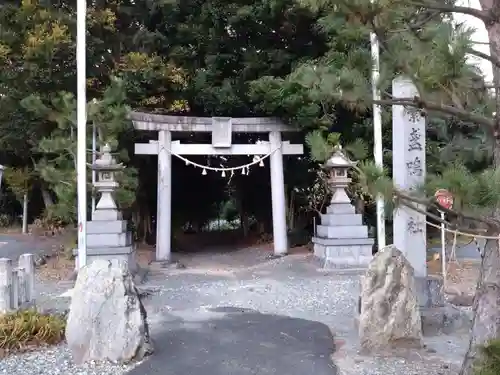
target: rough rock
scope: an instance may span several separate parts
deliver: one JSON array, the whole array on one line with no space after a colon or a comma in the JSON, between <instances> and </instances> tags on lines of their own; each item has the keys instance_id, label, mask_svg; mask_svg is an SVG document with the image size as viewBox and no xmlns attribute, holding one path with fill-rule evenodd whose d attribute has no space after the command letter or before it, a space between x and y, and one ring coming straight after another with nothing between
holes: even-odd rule
<instances>
[{"instance_id":1,"label":"rough rock","mask_svg":"<svg viewBox=\"0 0 500 375\"><path fill-rule=\"evenodd\" d=\"M73 356L73 360L78 364L90 361L109 361L117 363L126 363L141 359L152 352L152 348L147 321L147 315L132 277L125 261L118 261L96 260L80 270L73 291L66 329L66 339Z\"/></svg>"},{"instance_id":2,"label":"rough rock","mask_svg":"<svg viewBox=\"0 0 500 375\"><path fill-rule=\"evenodd\" d=\"M361 306L359 320L359 334L361 347L365 351L382 351L394 349L401 347L422 347L422 325L420 311L417 299L413 268L401 252L394 245L386 247L377 253L369 264L368 269L361 282Z\"/></svg>"},{"instance_id":3,"label":"rough rock","mask_svg":"<svg viewBox=\"0 0 500 375\"><path fill-rule=\"evenodd\" d=\"M47 258L49 258L49 255L47 254L42 253L35 256L35 261L34 259L35 267L39 267L45 265L47 262Z\"/></svg>"}]
</instances>

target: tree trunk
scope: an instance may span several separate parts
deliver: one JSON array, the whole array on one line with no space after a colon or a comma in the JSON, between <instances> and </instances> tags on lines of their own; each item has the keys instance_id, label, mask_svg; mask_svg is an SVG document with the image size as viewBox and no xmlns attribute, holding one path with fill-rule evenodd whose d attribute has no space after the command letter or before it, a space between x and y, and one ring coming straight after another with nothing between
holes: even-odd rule
<instances>
[{"instance_id":1,"label":"tree trunk","mask_svg":"<svg viewBox=\"0 0 500 375\"><path fill-rule=\"evenodd\" d=\"M288 194L286 194L285 202L287 202L286 218L287 220L287 227L290 231L294 231L296 226L295 225L295 194L293 190Z\"/></svg>"},{"instance_id":2,"label":"tree trunk","mask_svg":"<svg viewBox=\"0 0 500 375\"><path fill-rule=\"evenodd\" d=\"M245 211L243 202L243 198L238 194L236 195L235 196L235 201L240 220L240 228L242 232L244 238L247 238L249 234L250 230L249 220L248 215Z\"/></svg>"},{"instance_id":3,"label":"tree trunk","mask_svg":"<svg viewBox=\"0 0 500 375\"><path fill-rule=\"evenodd\" d=\"M25 234L29 231L27 230L28 212L28 193L26 192L23 197L23 206L22 225L22 233Z\"/></svg>"},{"instance_id":4,"label":"tree trunk","mask_svg":"<svg viewBox=\"0 0 500 375\"><path fill-rule=\"evenodd\" d=\"M477 359L478 347L485 344L492 339L499 337L500 329L500 249L498 240L487 240L484 251L473 308L474 314L470 343L459 375L473 375L475 371L474 366ZM500 168L500 69L493 65L493 83L495 87L496 103L495 125L493 131L494 136L493 153L493 161L495 168ZM496 22L484 23L489 37L491 57L500 58L500 23ZM491 10L495 14L500 14L500 2L496 0L480 0L482 10ZM494 208L493 217L500 219L500 208ZM489 232L491 236L499 236L498 230L493 232Z\"/></svg>"},{"instance_id":5,"label":"tree trunk","mask_svg":"<svg viewBox=\"0 0 500 375\"><path fill-rule=\"evenodd\" d=\"M41 190L42 196L44 203L45 207L48 208L54 204L52 197L50 193L46 188L42 187Z\"/></svg>"},{"instance_id":6,"label":"tree trunk","mask_svg":"<svg viewBox=\"0 0 500 375\"><path fill-rule=\"evenodd\" d=\"M490 340L497 337L500 330L500 309L498 303L500 300L500 256L498 240L487 240L481 265L480 273L473 308L474 312L473 325L471 333L471 338L468 350L464 359L460 375L474 375L474 366L477 356L477 347L484 344Z\"/></svg>"},{"instance_id":7,"label":"tree trunk","mask_svg":"<svg viewBox=\"0 0 500 375\"><path fill-rule=\"evenodd\" d=\"M240 217L241 223L241 230L242 228L243 237L246 238L249 236L250 231L249 218L247 213L246 212L242 212Z\"/></svg>"}]
</instances>

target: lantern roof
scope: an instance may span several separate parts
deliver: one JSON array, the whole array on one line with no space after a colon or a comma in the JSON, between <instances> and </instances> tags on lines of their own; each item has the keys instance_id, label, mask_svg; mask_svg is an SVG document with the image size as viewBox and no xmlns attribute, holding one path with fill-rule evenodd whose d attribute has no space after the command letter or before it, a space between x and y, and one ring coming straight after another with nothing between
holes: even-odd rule
<instances>
[{"instance_id":1,"label":"lantern roof","mask_svg":"<svg viewBox=\"0 0 500 375\"><path fill-rule=\"evenodd\" d=\"M96 160L92 166L92 169L95 170L108 171L119 170L123 168L123 165L120 163L116 163L116 161L112 156L111 151L111 147L106 143L102 149L102 153L100 157Z\"/></svg>"},{"instance_id":2,"label":"lantern roof","mask_svg":"<svg viewBox=\"0 0 500 375\"><path fill-rule=\"evenodd\" d=\"M357 163L350 160L344 153L341 146L337 146L334 152L330 157L325 163L325 168L349 168L355 166Z\"/></svg>"}]
</instances>

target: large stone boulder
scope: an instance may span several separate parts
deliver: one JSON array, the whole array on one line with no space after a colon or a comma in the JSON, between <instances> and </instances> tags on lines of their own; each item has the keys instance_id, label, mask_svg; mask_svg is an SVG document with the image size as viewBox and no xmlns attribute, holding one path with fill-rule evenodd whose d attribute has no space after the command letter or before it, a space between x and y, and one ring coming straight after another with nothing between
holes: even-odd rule
<instances>
[{"instance_id":1,"label":"large stone boulder","mask_svg":"<svg viewBox=\"0 0 500 375\"><path fill-rule=\"evenodd\" d=\"M79 364L92 360L100 361L106 360L118 363L125 363L141 359L152 351L147 321L147 315L136 288L133 282L133 278L125 261L96 260L80 270L73 290L66 330L66 339L73 356L75 363Z\"/></svg>"},{"instance_id":2,"label":"large stone boulder","mask_svg":"<svg viewBox=\"0 0 500 375\"><path fill-rule=\"evenodd\" d=\"M359 332L361 348L365 351L381 351L405 347L420 347L422 343L422 329L421 316L415 286L414 271L411 265L401 252L395 246L391 245L384 248L375 255L369 265L366 273L361 279L361 304L359 322Z\"/></svg>"}]
</instances>

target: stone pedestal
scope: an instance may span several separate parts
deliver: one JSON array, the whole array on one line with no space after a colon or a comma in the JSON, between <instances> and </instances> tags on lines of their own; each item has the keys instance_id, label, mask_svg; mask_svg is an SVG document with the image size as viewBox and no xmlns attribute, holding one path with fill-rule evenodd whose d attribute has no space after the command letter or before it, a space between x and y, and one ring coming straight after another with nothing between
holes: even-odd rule
<instances>
[{"instance_id":1,"label":"stone pedestal","mask_svg":"<svg viewBox=\"0 0 500 375\"><path fill-rule=\"evenodd\" d=\"M93 216L93 221L87 222L87 265L98 259L110 260L114 259L127 261L130 270L134 275L138 269L135 256L135 250L132 239L132 233L127 231L127 223L125 220L105 221L95 220Z\"/></svg>"},{"instance_id":2,"label":"stone pedestal","mask_svg":"<svg viewBox=\"0 0 500 375\"><path fill-rule=\"evenodd\" d=\"M332 202L327 209L327 213L321 215L321 225L316 226L317 235L312 240L314 247L314 252L315 256L322 260L324 268L366 268L372 258L372 251L374 240L368 237L368 231L366 226L362 224L362 218L360 214L356 214L353 206L349 203L338 203Z\"/></svg>"},{"instance_id":3,"label":"stone pedestal","mask_svg":"<svg viewBox=\"0 0 500 375\"><path fill-rule=\"evenodd\" d=\"M103 149L103 153L93 166L93 169L98 171L98 182L95 183L95 187L101 196L92 215L92 221L87 222L87 265L98 259L107 260L119 260L126 261L130 270L134 275L138 270L135 255L135 249L132 237L132 233L127 230L127 221L122 220L122 214L118 209L114 199L113 194L118 185L114 177L114 173L124 168L115 162L110 153L110 148L106 145ZM75 268L78 270L78 263ZM74 250L75 255L78 250Z\"/></svg>"}]
</instances>

